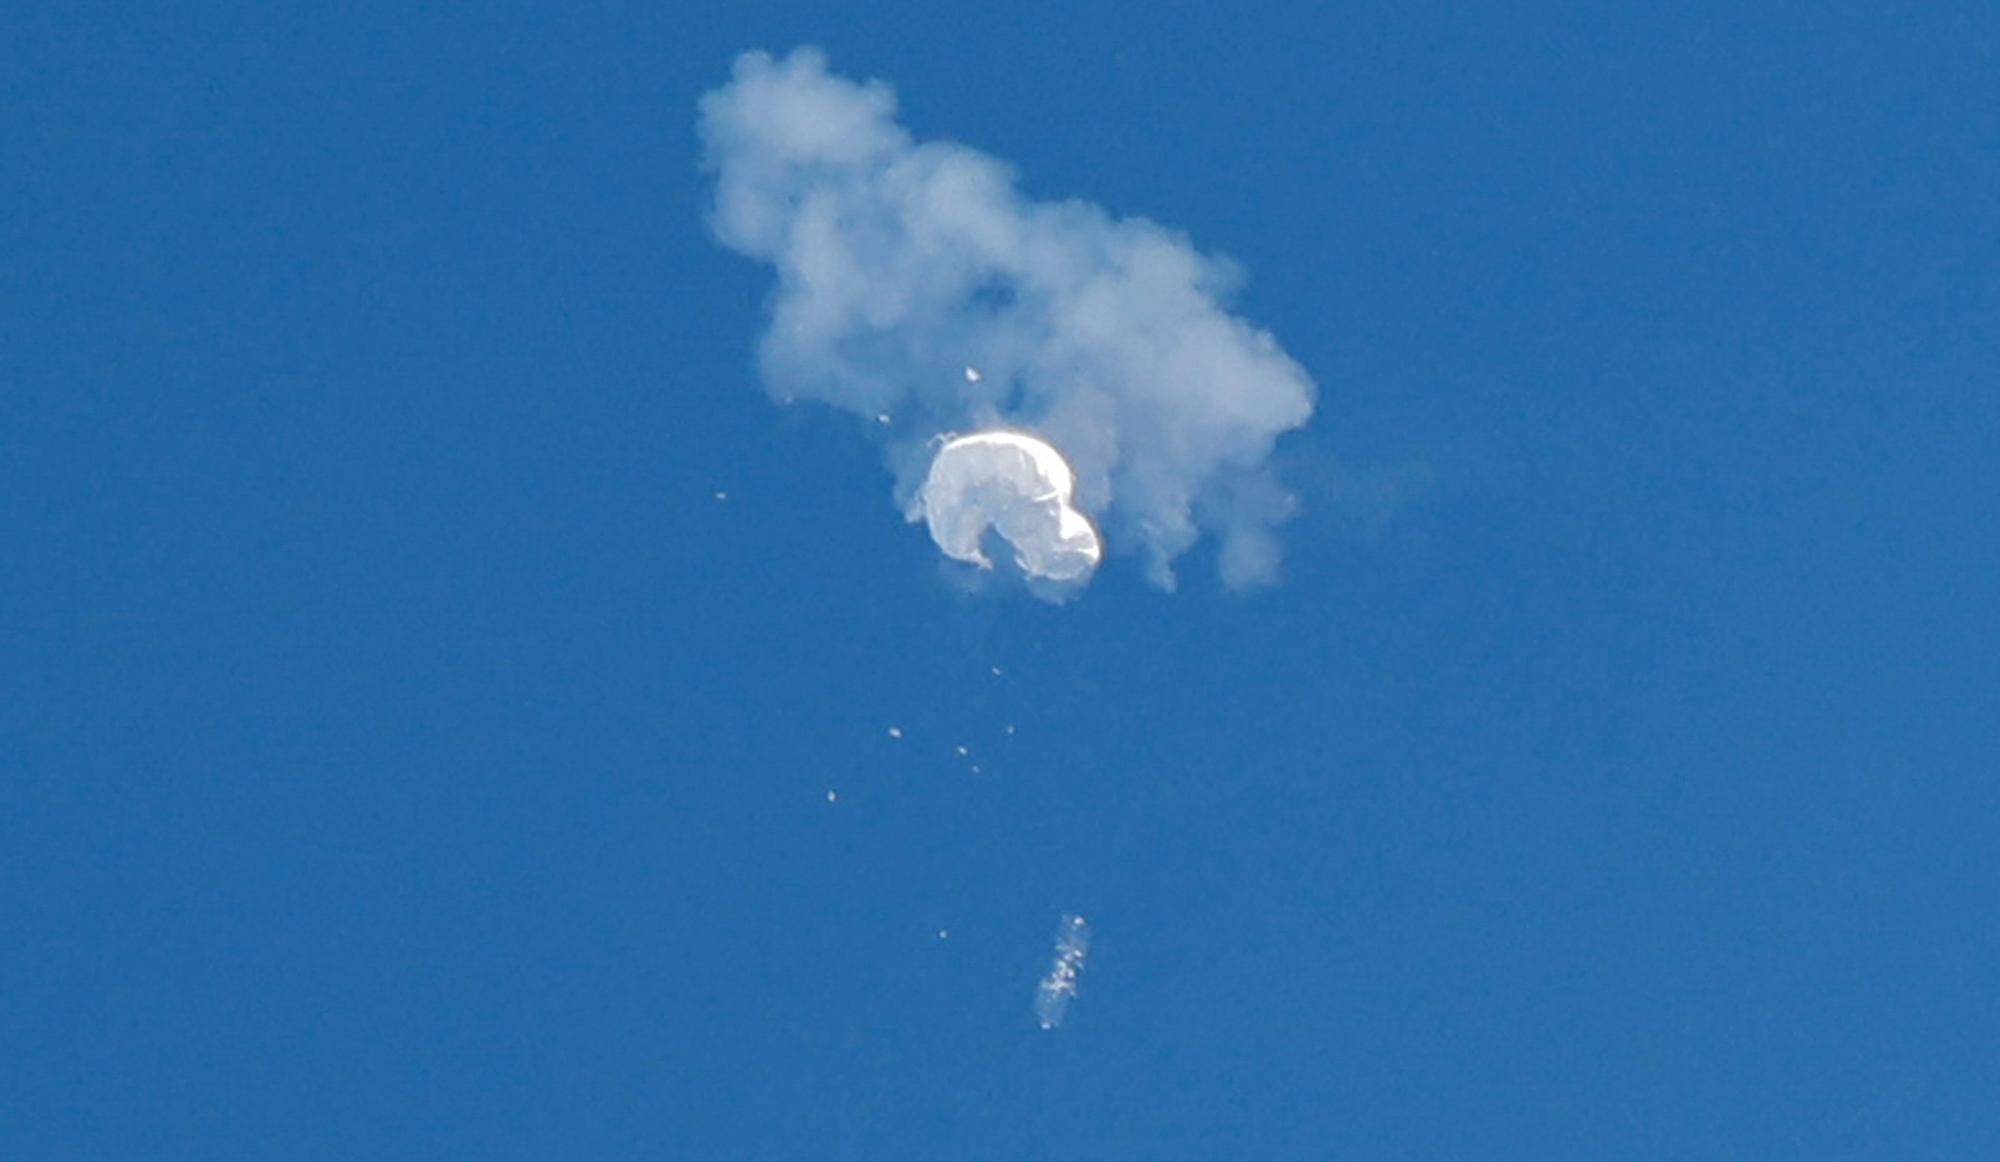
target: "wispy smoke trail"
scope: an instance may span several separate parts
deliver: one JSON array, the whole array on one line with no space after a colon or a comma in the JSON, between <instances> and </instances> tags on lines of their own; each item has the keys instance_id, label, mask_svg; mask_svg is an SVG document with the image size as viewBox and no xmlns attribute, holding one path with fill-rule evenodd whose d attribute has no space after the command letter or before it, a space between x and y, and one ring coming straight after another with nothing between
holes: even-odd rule
<instances>
[{"instance_id":1,"label":"wispy smoke trail","mask_svg":"<svg viewBox=\"0 0 2000 1162\"><path fill-rule=\"evenodd\" d=\"M1156 584L1172 587L1172 563L1206 531L1221 536L1221 576L1234 587L1270 581L1280 556L1273 530L1291 515L1291 499L1266 466L1277 436L1309 420L1314 391L1311 381L1268 335L1222 309L1235 275L1230 265L1196 252L1182 236L1142 219L1118 219L1084 202L1035 203L1020 196L1007 166L963 145L915 142L895 120L895 96L880 82L857 83L829 74L821 52L802 48L779 60L754 52L736 60L732 81L701 99L704 165L716 178L712 228L726 246L776 266L777 285L759 360L768 389L781 400L819 399L884 424L903 505L925 478L931 437L943 432L1002 427L1034 432L1060 449L1076 472L1079 504L1098 518L1114 549L1142 551Z\"/></svg>"}]
</instances>

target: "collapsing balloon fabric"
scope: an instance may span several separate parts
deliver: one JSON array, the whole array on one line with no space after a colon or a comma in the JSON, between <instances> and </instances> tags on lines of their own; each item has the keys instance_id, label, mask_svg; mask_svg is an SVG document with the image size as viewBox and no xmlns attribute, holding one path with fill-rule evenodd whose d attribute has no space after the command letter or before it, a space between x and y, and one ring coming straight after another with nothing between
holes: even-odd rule
<instances>
[{"instance_id":1,"label":"collapsing balloon fabric","mask_svg":"<svg viewBox=\"0 0 2000 1162\"><path fill-rule=\"evenodd\" d=\"M960 144L916 141L895 120L895 96L880 82L855 83L829 73L821 53L802 48L779 60L756 52L738 58L731 81L701 99L703 164L716 183L710 225L723 245L775 267L777 282L758 360L767 389L782 401L823 401L859 415L886 441L902 507L927 524L942 552L977 566L987 561L979 542L990 531L1013 545L1013 563L1032 578L1086 580L1108 546L1141 555L1155 584L1173 587L1173 561L1206 534L1219 537L1218 570L1231 587L1272 581L1280 554L1275 533L1294 505L1268 465L1277 437L1306 423L1313 411L1314 384L1268 334L1224 310L1235 268L1195 251L1183 236L1142 219L1120 219L1082 201L1034 202L1020 195L1005 164Z\"/></svg>"},{"instance_id":2,"label":"collapsing balloon fabric","mask_svg":"<svg viewBox=\"0 0 2000 1162\"><path fill-rule=\"evenodd\" d=\"M1073 507L1074 477L1070 467L1053 447L1027 433L995 430L947 440L933 460L925 482L908 514L910 519L926 521L934 541L947 556L985 568L992 566L979 544L990 528L1014 548L1014 563L1028 576L1063 582L1085 579L1102 557L1098 535L1086 516Z\"/></svg>"}]
</instances>

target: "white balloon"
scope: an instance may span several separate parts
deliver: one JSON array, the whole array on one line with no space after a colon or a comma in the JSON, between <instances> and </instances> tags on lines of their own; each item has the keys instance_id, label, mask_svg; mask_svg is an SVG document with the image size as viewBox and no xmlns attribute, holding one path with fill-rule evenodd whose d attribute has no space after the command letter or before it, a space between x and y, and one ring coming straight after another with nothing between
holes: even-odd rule
<instances>
[{"instance_id":1,"label":"white balloon","mask_svg":"<svg viewBox=\"0 0 2000 1162\"><path fill-rule=\"evenodd\" d=\"M911 521L924 520L936 545L948 556L987 569L993 565L980 546L989 528L1014 548L1014 562L1026 575L1057 581L1073 581L1088 577L1102 558L1102 545L1095 527L1074 504L1075 478L1069 464L1053 446L1031 434L1014 430L994 430L949 439L939 450L908 514Z\"/></svg>"}]
</instances>

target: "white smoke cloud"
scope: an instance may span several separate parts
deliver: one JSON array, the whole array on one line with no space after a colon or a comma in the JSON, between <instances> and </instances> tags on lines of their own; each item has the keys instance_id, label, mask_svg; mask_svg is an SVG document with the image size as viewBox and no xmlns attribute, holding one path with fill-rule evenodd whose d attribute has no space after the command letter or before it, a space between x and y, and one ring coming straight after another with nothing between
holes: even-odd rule
<instances>
[{"instance_id":1,"label":"white smoke cloud","mask_svg":"<svg viewBox=\"0 0 2000 1162\"><path fill-rule=\"evenodd\" d=\"M800 48L779 61L757 51L736 60L732 80L700 101L705 168L715 176L714 231L723 245L776 266L777 284L758 360L769 390L781 400L818 400L852 411L887 433L901 504L910 506L931 464L931 438L940 432L998 428L1033 432L1059 449L1076 473L1076 503L1098 518L1114 549L1144 553L1154 583L1172 588L1172 563L1206 532L1220 536L1219 571L1231 587L1269 582L1281 556L1274 530L1291 515L1291 499L1266 465L1278 435L1303 425L1312 413L1314 385L1269 335L1222 309L1236 275L1228 264L1196 252L1182 236L1142 219L1117 219L1088 203L1027 201L1004 164L960 144L915 141L896 123L894 94L880 82L857 83L829 74L821 52Z\"/></svg>"}]
</instances>

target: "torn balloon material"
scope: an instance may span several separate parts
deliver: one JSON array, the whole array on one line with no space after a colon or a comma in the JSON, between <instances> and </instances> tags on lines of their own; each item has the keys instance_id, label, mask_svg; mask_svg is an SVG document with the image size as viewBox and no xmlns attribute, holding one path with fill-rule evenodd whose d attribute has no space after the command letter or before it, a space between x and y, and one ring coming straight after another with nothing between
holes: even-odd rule
<instances>
[{"instance_id":1,"label":"torn balloon material","mask_svg":"<svg viewBox=\"0 0 2000 1162\"><path fill-rule=\"evenodd\" d=\"M1071 468L1055 448L1031 434L1002 430L949 439L939 450L908 513L909 520L926 522L933 540L947 556L988 569L993 565L980 546L990 530L1012 547L1015 564L1028 576L1063 582L1085 579L1102 559L1101 540L1088 518L1074 506L1075 481Z\"/></svg>"}]
</instances>

